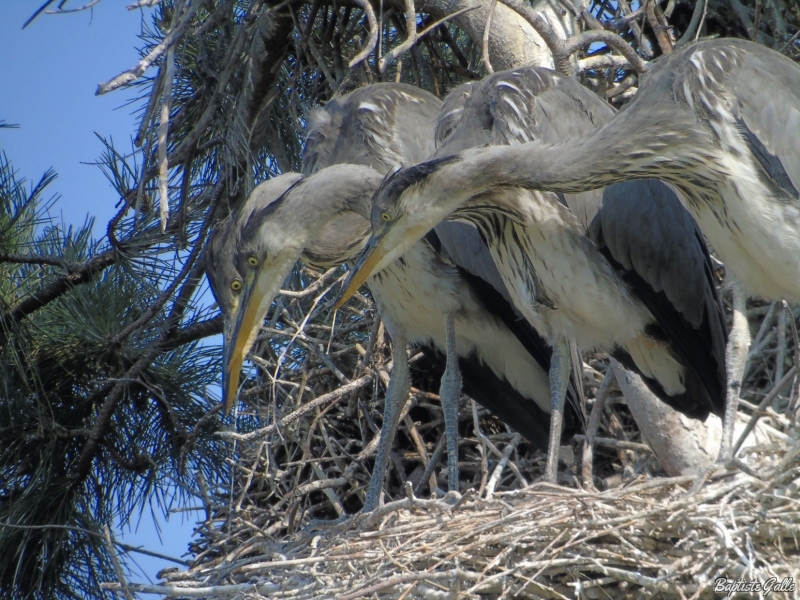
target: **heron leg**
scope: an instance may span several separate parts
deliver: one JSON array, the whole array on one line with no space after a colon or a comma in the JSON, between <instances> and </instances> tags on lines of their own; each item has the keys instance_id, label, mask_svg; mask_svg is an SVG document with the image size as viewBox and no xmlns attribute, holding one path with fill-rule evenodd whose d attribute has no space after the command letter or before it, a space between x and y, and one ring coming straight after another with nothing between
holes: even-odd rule
<instances>
[{"instance_id":1,"label":"heron leg","mask_svg":"<svg viewBox=\"0 0 800 600\"><path fill-rule=\"evenodd\" d=\"M392 333L393 351L393 362L391 378L386 394L383 420L371 479L366 495L365 502L362 512L370 512L377 508L383 486L384 479L390 456L390 452L398 424L400 415L410 387L410 378L405 334L401 329Z\"/></svg>"},{"instance_id":2,"label":"heron leg","mask_svg":"<svg viewBox=\"0 0 800 600\"><path fill-rule=\"evenodd\" d=\"M446 445L447 449L448 491L458 491L458 403L462 386L462 382L457 358L454 317L451 312L447 312L445 316L446 351L446 368L441 380L439 395L442 403L444 416Z\"/></svg>"},{"instance_id":3,"label":"heron leg","mask_svg":"<svg viewBox=\"0 0 800 600\"><path fill-rule=\"evenodd\" d=\"M571 366L569 346L565 340L560 340L554 343L549 374L551 401L551 418L549 444L544 480L555 483L557 479L558 458L562 428L563 412Z\"/></svg>"},{"instance_id":4,"label":"heron leg","mask_svg":"<svg viewBox=\"0 0 800 600\"><path fill-rule=\"evenodd\" d=\"M734 284L732 288L733 303L733 322L726 350L727 386L726 404L719 453L717 463L727 463L733 458L732 447L740 391L744 375L751 338L746 313L746 295L740 285Z\"/></svg>"}]
</instances>

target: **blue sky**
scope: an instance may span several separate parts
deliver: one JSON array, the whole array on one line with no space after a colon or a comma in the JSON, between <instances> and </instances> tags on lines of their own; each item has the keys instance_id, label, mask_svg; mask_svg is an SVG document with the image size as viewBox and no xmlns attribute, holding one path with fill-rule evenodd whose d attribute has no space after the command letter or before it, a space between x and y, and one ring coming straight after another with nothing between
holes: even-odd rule
<instances>
[{"instance_id":1,"label":"blue sky","mask_svg":"<svg viewBox=\"0 0 800 600\"><path fill-rule=\"evenodd\" d=\"M105 0L89 11L66 15L42 15L23 31L22 26L43 0L1 0L0 5L0 115L0 120L19 125L20 129L0 129L0 150L5 150L20 176L37 181L48 168L54 168L59 176L49 190L61 196L51 212L66 225L82 225L88 215L95 217L95 233L101 237L108 219L114 214L118 198L99 168L89 164L97 160L104 149L94 132L113 139L120 149L130 148L136 120L126 92L114 92L105 96L95 96L96 85L133 66L138 60L137 39L145 12L125 10L126 1ZM140 520L134 518L132 524L138 531L125 531L120 540L177 558L185 553L194 527L194 514L177 513L167 522L159 518L155 524L147 508ZM128 560L133 571L131 581L155 580L156 571L175 564L135 554L134 558L144 573ZM86 3L81 0L67 4L77 6ZM153 512L160 515L160 509L153 507Z\"/></svg>"}]
</instances>

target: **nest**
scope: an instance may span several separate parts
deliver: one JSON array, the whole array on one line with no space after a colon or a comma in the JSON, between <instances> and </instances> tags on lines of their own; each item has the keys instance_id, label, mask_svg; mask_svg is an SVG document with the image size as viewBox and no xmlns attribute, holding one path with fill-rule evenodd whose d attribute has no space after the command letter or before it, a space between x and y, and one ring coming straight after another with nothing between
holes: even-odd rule
<instances>
[{"instance_id":1,"label":"nest","mask_svg":"<svg viewBox=\"0 0 800 600\"><path fill-rule=\"evenodd\" d=\"M716 578L781 581L800 572L800 450L795 429L796 384L780 395L774 391L791 364L792 328L779 305L754 306L749 317L762 322L752 342L756 352L742 395L779 442L743 449L739 468L708 473L708 477L666 477L641 437L617 389L607 388L591 473L580 463L582 439L563 449L559 486L535 482L543 472L544 455L466 397L461 404L459 462L462 496L444 496L443 418L436 391L440 374L423 355L412 353L412 390L402 416L384 489L384 505L371 515L358 515L368 483L380 428L383 394L391 372L390 345L369 297L357 296L335 324L326 316L340 272L332 270L322 275L304 269L297 273L291 287L302 291L287 291L265 328L253 384L245 393L261 427L242 434L248 415L241 415L238 431L224 434L231 442L232 488L208 491L199 481L207 514L191 547L193 566L187 570L162 570L163 585L108 584L110 589L157 593L169 597L240 598L568 598L713 597ZM602 384L608 359L596 354L584 366L584 386L590 407Z\"/></svg>"},{"instance_id":2,"label":"nest","mask_svg":"<svg viewBox=\"0 0 800 600\"><path fill-rule=\"evenodd\" d=\"M639 598L659 594L664 598L711 598L718 578L787 582L800 571L800 554L797 537L800 532L800 445L793 448L761 448L749 453L750 464L758 468L759 478L740 471L715 473L704 487L693 491L694 476L650 479L643 477L629 485L597 494L539 483L518 492L496 492L490 500L463 497L457 503L416 499L407 484L408 497L387 504L368 516L351 518L337 525L314 524L281 542L269 541L242 518L235 519L235 537L248 556L225 556L182 572L161 573L169 583L163 586L143 586L136 589L183 597L294 598L501 598Z\"/></svg>"}]
</instances>

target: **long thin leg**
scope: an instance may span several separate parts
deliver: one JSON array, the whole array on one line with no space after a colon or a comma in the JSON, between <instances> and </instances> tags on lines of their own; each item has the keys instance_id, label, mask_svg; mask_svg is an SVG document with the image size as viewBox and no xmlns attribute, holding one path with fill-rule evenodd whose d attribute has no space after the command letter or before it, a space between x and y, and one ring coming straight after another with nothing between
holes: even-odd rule
<instances>
[{"instance_id":1,"label":"long thin leg","mask_svg":"<svg viewBox=\"0 0 800 600\"><path fill-rule=\"evenodd\" d=\"M740 391L746 365L748 352L751 341L749 327L745 312L746 308L746 295L739 284L734 284L732 288L733 304L733 321L726 352L726 362L728 383L725 412L720 446L717 463L728 463L732 458L732 444Z\"/></svg>"},{"instance_id":2,"label":"long thin leg","mask_svg":"<svg viewBox=\"0 0 800 600\"><path fill-rule=\"evenodd\" d=\"M560 340L554 344L549 374L551 401L551 420L548 453L544 479L550 482L557 482L558 459L562 427L563 411L571 366L569 347L565 340Z\"/></svg>"},{"instance_id":3,"label":"long thin leg","mask_svg":"<svg viewBox=\"0 0 800 600\"><path fill-rule=\"evenodd\" d=\"M441 380L440 391L439 395L443 406L447 453L448 475L448 491L458 491L458 403L462 387L462 383L457 357L454 319L452 313L447 312L445 316L446 350L447 354L446 361L446 368Z\"/></svg>"},{"instance_id":4,"label":"long thin leg","mask_svg":"<svg viewBox=\"0 0 800 600\"><path fill-rule=\"evenodd\" d=\"M387 391L385 401L384 416L373 470L364 505L362 512L370 512L377 508L389 459L389 455L399 421L399 417L410 387L410 378L405 333L401 330L393 331L393 364L391 378Z\"/></svg>"}]
</instances>

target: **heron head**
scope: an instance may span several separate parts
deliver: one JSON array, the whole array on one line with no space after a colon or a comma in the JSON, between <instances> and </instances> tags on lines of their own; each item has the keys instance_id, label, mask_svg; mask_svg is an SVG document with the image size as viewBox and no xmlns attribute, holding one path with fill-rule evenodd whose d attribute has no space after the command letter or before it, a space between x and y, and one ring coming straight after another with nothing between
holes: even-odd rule
<instances>
[{"instance_id":1,"label":"heron head","mask_svg":"<svg viewBox=\"0 0 800 600\"><path fill-rule=\"evenodd\" d=\"M337 309L347 301L370 276L384 269L400 257L430 230L445 218L453 210L438 201L438 192L431 193L428 184L432 175L444 165L455 161L459 158L451 156L433 160L407 168L399 168L387 175L373 196L371 215L372 234L361 256L356 263L337 304Z\"/></svg>"},{"instance_id":2,"label":"heron head","mask_svg":"<svg viewBox=\"0 0 800 600\"><path fill-rule=\"evenodd\" d=\"M206 272L211 290L222 313L224 321L223 334L223 394L226 399L226 410L230 410L237 387L241 360L235 370L235 379L228 377L234 360L237 337L237 326L246 293L246 280L250 273L242 265L242 249L249 247L253 235L257 236L259 232L247 231L247 225L252 222L255 214L267 208L283 196L285 192L301 179L301 175L292 173L276 177L258 186L249 196L241 210L230 219L220 224L211 234L205 252L205 260Z\"/></svg>"}]
</instances>

